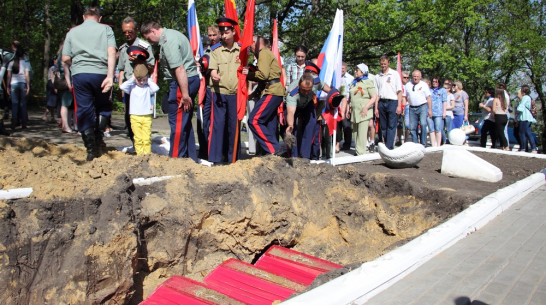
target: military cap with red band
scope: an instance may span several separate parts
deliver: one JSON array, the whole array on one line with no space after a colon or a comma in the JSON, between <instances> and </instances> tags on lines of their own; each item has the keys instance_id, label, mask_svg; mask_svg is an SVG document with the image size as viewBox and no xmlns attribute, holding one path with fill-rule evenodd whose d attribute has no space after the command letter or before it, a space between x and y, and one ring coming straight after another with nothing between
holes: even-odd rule
<instances>
[{"instance_id":1,"label":"military cap with red band","mask_svg":"<svg viewBox=\"0 0 546 305\"><path fill-rule=\"evenodd\" d=\"M131 56L135 56L140 59L145 60L149 58L149 53L146 49L136 45L135 46L131 46L127 49L127 53Z\"/></svg>"},{"instance_id":2,"label":"military cap with red band","mask_svg":"<svg viewBox=\"0 0 546 305\"><path fill-rule=\"evenodd\" d=\"M334 108L339 106L344 97L344 96L340 94L338 90L334 88L331 88L330 92L328 93L327 100L330 107L330 108Z\"/></svg>"},{"instance_id":3,"label":"military cap with red band","mask_svg":"<svg viewBox=\"0 0 546 305\"><path fill-rule=\"evenodd\" d=\"M320 68L316 65L310 61L308 61L305 63L305 67L304 72L310 72L314 73L318 75L320 74Z\"/></svg>"},{"instance_id":4,"label":"military cap with red band","mask_svg":"<svg viewBox=\"0 0 546 305\"><path fill-rule=\"evenodd\" d=\"M199 61L201 68L201 72L204 73L207 69L208 71L209 63L210 56L207 54L203 55L199 60Z\"/></svg>"},{"instance_id":5,"label":"military cap with red band","mask_svg":"<svg viewBox=\"0 0 546 305\"><path fill-rule=\"evenodd\" d=\"M218 25L220 31L224 31L228 29L234 29L234 26L237 25L237 22L229 18L223 17L221 17L217 19L216 22Z\"/></svg>"}]
</instances>

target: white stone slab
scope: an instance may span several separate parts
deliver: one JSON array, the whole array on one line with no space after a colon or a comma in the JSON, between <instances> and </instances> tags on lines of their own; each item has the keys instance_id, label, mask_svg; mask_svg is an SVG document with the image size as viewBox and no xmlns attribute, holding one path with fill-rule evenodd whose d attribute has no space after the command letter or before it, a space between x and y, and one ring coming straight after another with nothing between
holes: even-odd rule
<instances>
[{"instance_id":1,"label":"white stone slab","mask_svg":"<svg viewBox=\"0 0 546 305\"><path fill-rule=\"evenodd\" d=\"M499 182L502 178L502 172L499 168L469 152L464 149L450 149L448 150L444 150L442 160L441 173L445 175L458 177L489 182Z\"/></svg>"}]
</instances>

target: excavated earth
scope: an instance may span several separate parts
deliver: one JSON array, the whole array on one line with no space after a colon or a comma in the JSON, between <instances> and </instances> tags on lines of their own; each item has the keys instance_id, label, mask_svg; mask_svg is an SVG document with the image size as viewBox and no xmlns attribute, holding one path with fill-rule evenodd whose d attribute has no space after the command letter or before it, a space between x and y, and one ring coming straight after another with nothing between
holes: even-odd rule
<instances>
[{"instance_id":1,"label":"excavated earth","mask_svg":"<svg viewBox=\"0 0 546 305\"><path fill-rule=\"evenodd\" d=\"M184 159L173 159L156 155L137 157L112 150L98 159L86 163L84 148L72 145L54 145L38 140L0 137L0 189L33 187L30 198L0 201L0 298L3 304L137 304L145 298L163 281L174 274L200 280L217 265L230 257L253 263L270 245L277 244L351 267L375 258L408 241L449 218L486 195L545 168L546 160L482 153L475 153L503 170L504 177L499 183L488 183L445 176L440 173L442 153L428 153L417 168L391 170L380 161L333 167L326 164L315 165L301 159L283 159L275 156L244 160L228 166L206 167ZM177 177L141 187L132 183L134 178L147 178L168 175Z\"/></svg>"}]
</instances>

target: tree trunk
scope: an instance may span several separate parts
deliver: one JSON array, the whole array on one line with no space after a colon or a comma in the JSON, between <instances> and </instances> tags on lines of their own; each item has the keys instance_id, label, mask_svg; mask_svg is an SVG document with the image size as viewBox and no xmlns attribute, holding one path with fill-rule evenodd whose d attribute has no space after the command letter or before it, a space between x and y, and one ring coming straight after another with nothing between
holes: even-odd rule
<instances>
[{"instance_id":1,"label":"tree trunk","mask_svg":"<svg viewBox=\"0 0 546 305\"><path fill-rule=\"evenodd\" d=\"M71 8L70 6L71 12L71 23L72 27L77 25L83 22L83 15L84 11L83 6L81 2L81 0L71 0Z\"/></svg>"},{"instance_id":2,"label":"tree trunk","mask_svg":"<svg viewBox=\"0 0 546 305\"><path fill-rule=\"evenodd\" d=\"M43 56L43 73L44 89L47 90L47 85L49 65L51 38L51 29L52 27L50 15L50 1L46 0L44 4L45 29L44 37L45 36Z\"/></svg>"}]
</instances>

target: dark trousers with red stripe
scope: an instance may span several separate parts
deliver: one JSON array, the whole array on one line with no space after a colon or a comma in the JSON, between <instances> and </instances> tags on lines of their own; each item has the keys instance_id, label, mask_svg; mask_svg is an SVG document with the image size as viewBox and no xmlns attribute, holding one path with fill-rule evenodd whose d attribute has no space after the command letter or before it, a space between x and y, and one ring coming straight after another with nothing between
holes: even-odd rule
<instances>
[{"instance_id":1,"label":"dark trousers with red stripe","mask_svg":"<svg viewBox=\"0 0 546 305\"><path fill-rule=\"evenodd\" d=\"M211 104L211 122L209 140L208 161L218 163L223 161L223 157L226 156L229 163L233 163L239 159L240 153L239 124L237 117L237 95L226 95L213 92Z\"/></svg>"},{"instance_id":2,"label":"dark trousers with red stripe","mask_svg":"<svg viewBox=\"0 0 546 305\"><path fill-rule=\"evenodd\" d=\"M273 154L279 150L280 148L277 135L277 127L278 123L277 116L277 109L283 100L283 96L268 95L264 95L255 105L248 119L250 129L259 144L264 151L268 153Z\"/></svg>"},{"instance_id":3,"label":"dark trousers with red stripe","mask_svg":"<svg viewBox=\"0 0 546 305\"><path fill-rule=\"evenodd\" d=\"M169 84L168 103L168 120L171 128L170 139L170 149L169 156L177 158L191 158L195 161L198 161L197 157L194 134L192 124L193 106L189 112L184 112L183 109L178 107L177 93L178 89L178 83L174 80ZM190 98L194 101L196 96L198 93L200 81L198 76L193 76L188 78L188 83Z\"/></svg>"},{"instance_id":4,"label":"dark trousers with red stripe","mask_svg":"<svg viewBox=\"0 0 546 305\"><path fill-rule=\"evenodd\" d=\"M318 160L320 153L320 122L317 121L316 114L316 110L313 103L309 103L304 109L297 111L296 116L297 121L295 127L295 133L297 145L293 146L292 152L292 156L310 159L314 160Z\"/></svg>"},{"instance_id":5,"label":"dark trousers with red stripe","mask_svg":"<svg viewBox=\"0 0 546 305\"><path fill-rule=\"evenodd\" d=\"M110 91L106 93L102 93L101 85L107 75L87 73L81 73L73 76L73 90L75 99L78 131L83 132L90 128L95 128L96 122L96 117L99 115L110 117L112 112L112 104L110 100Z\"/></svg>"}]
</instances>

